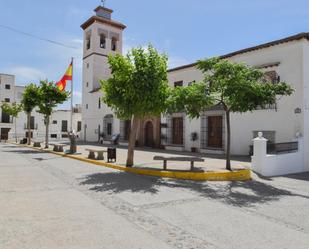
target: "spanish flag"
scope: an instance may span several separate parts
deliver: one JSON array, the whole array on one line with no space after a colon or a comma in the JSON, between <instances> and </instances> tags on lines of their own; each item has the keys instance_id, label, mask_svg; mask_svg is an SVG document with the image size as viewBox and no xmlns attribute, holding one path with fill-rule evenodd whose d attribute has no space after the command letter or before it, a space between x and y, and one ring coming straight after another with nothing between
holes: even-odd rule
<instances>
[{"instance_id":1,"label":"spanish flag","mask_svg":"<svg viewBox=\"0 0 309 249\"><path fill-rule=\"evenodd\" d=\"M71 62L64 75L60 81L56 83L57 86L60 91L64 91L66 87L67 81L72 81L72 76L73 66L73 62Z\"/></svg>"}]
</instances>

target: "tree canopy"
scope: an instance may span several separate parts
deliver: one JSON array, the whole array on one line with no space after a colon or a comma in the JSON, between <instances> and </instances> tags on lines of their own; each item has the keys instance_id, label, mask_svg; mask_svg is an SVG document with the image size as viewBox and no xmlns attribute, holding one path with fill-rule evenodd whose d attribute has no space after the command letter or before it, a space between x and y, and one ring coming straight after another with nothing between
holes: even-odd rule
<instances>
[{"instance_id":1,"label":"tree canopy","mask_svg":"<svg viewBox=\"0 0 309 249\"><path fill-rule=\"evenodd\" d=\"M150 44L147 49L140 47L132 50L125 57L119 54L109 56L108 61L111 71L112 76L107 80L102 80L101 83L104 94L103 101L114 110L118 118L125 119L130 119L133 115L141 118L152 115L159 115L166 109L166 102L169 92L167 77L167 56L159 54Z\"/></svg>"},{"instance_id":2,"label":"tree canopy","mask_svg":"<svg viewBox=\"0 0 309 249\"><path fill-rule=\"evenodd\" d=\"M184 111L192 118L198 118L202 112L213 106L218 106L225 111L227 132L226 153L226 168L231 171L230 158L230 138L231 134L230 123L230 112L237 112L242 113L255 110L258 108L264 108L268 105L275 104L277 100L277 95L291 95L293 91L292 87L288 84L284 82L278 82L274 83L268 81L264 78L264 74L261 70L250 67L242 63L236 63L218 58L209 59L198 61L197 68L203 72L204 76L203 82L194 84L190 86L186 87L175 88L172 93L170 99L170 105L169 112L174 111Z\"/></svg>"},{"instance_id":3,"label":"tree canopy","mask_svg":"<svg viewBox=\"0 0 309 249\"><path fill-rule=\"evenodd\" d=\"M23 105L21 104L19 104L15 102L11 104L6 102L3 102L1 106L2 111L7 114L14 117L15 118L17 118L19 114L23 109Z\"/></svg>"}]
</instances>

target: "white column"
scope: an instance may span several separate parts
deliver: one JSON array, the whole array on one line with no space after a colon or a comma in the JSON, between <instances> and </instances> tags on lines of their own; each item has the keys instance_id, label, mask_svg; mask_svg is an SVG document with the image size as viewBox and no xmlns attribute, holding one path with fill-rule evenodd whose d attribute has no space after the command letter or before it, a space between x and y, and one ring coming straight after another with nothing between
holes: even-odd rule
<instances>
[{"instance_id":1,"label":"white column","mask_svg":"<svg viewBox=\"0 0 309 249\"><path fill-rule=\"evenodd\" d=\"M257 138L253 139L253 147L252 166L252 170L255 172L263 175L263 170L265 165L265 161L267 154L267 142L268 140L263 137L263 133L261 132L259 132Z\"/></svg>"}]
</instances>

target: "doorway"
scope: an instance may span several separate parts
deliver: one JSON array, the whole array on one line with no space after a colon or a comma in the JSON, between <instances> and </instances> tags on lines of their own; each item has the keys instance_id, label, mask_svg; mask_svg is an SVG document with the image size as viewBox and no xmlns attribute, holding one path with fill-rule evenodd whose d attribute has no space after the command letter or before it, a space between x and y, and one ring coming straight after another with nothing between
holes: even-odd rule
<instances>
[{"instance_id":1,"label":"doorway","mask_svg":"<svg viewBox=\"0 0 309 249\"><path fill-rule=\"evenodd\" d=\"M8 134L10 130L10 128L1 128L1 140L8 140Z\"/></svg>"},{"instance_id":2,"label":"doorway","mask_svg":"<svg viewBox=\"0 0 309 249\"><path fill-rule=\"evenodd\" d=\"M145 132L144 130L145 138L145 146L148 147L153 147L154 145L154 138L153 123L150 121L148 121L145 126Z\"/></svg>"},{"instance_id":3,"label":"doorway","mask_svg":"<svg viewBox=\"0 0 309 249\"><path fill-rule=\"evenodd\" d=\"M183 117L174 117L172 120L172 143L176 145L183 145Z\"/></svg>"},{"instance_id":4,"label":"doorway","mask_svg":"<svg viewBox=\"0 0 309 249\"><path fill-rule=\"evenodd\" d=\"M223 143L222 140L222 122L223 120L222 116L208 116L208 147L218 148L222 148Z\"/></svg>"}]
</instances>

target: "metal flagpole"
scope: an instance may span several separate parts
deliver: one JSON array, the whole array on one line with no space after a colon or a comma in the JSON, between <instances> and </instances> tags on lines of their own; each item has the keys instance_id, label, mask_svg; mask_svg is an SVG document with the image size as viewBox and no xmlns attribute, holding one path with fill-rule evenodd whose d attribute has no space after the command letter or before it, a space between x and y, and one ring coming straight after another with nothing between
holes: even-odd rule
<instances>
[{"instance_id":1,"label":"metal flagpole","mask_svg":"<svg viewBox=\"0 0 309 249\"><path fill-rule=\"evenodd\" d=\"M74 60L73 56L71 61L72 67L72 73L71 88L71 118L70 129L72 133L73 131L73 94L74 96L73 89L73 75L74 77L73 70L74 66L73 65Z\"/></svg>"}]
</instances>

